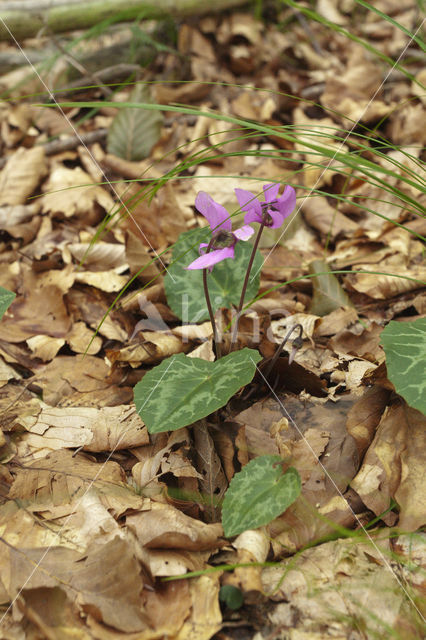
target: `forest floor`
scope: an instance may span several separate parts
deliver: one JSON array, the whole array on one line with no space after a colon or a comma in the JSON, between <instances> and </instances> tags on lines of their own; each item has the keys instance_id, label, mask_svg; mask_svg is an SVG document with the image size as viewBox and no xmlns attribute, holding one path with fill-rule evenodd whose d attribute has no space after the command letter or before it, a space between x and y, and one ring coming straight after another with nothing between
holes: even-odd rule
<instances>
[{"instance_id":1,"label":"forest floor","mask_svg":"<svg viewBox=\"0 0 426 640\"><path fill-rule=\"evenodd\" d=\"M168 640L424 638L425 590L425 416L404 401L387 377L381 333L390 321L408 322L426 315L424 244L426 221L397 196L399 191L424 206L425 194L419 187L371 169L369 178L339 161L339 155L354 152L383 168L417 171L426 137L424 122L424 58L407 33L415 31L421 18L416 0L379 0L373 5L404 26L406 31L357 3L325 0L316 4L319 14L338 28L310 19L290 6L265 2L261 18L248 9L184 21L176 25L177 42L158 48L148 65L116 59L123 66L91 67L86 58L125 37L136 38L134 27L123 25L80 44L70 55L55 35L56 60L37 77L27 65L1 76L0 255L0 285L17 295L0 323L0 444L1 448L0 561L0 637L9 640L34 639ZM183 324L166 300L164 274L181 233L206 224L193 205L200 190L233 212L237 210L235 187L260 192L262 185L276 181L295 187L298 206L283 229L265 231L260 248L264 259L259 296L241 322L238 342L268 357L292 325L303 326L303 344L292 362L281 356L273 394L256 380L200 429L195 425L165 433L149 434L133 403L133 388L154 365L179 352L214 360L210 322ZM223 534L219 506L232 477L249 459L265 453L280 455L299 471L303 493L285 512L269 524L227 540ZM161 105L187 105L152 119L152 130L111 101L146 101L124 82L134 70L150 89L150 99ZM295 132L285 138L234 125L233 118ZM51 108L41 105L49 90L60 100L99 104ZM153 138L148 157L137 160L137 145L150 132ZM26 49L43 51L52 43L46 35L24 44ZM76 57L81 54L80 83L87 88L72 92ZM14 43L0 43L0 55L19 51ZM402 64L391 67L364 44ZM136 278L110 311L111 306L132 276ZM335 155L323 156L317 145L331 149ZM195 113L225 114L225 120ZM217 311L225 324L230 310Z\"/></svg>"}]
</instances>

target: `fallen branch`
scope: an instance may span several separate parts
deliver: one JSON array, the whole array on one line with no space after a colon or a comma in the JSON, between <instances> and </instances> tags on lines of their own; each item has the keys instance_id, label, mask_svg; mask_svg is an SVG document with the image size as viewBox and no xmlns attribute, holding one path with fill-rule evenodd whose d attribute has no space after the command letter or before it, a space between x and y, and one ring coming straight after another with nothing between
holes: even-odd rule
<instances>
[{"instance_id":1,"label":"fallen branch","mask_svg":"<svg viewBox=\"0 0 426 640\"><path fill-rule=\"evenodd\" d=\"M203 0L23 0L19 1L7 0L0 5L0 40L16 40L20 41L26 38L38 36L44 31L48 33L58 33L87 28L104 20L117 16L120 21L127 21L139 18L159 19L168 16L180 18L217 12L246 4L248 0L216 0L210 3Z\"/></svg>"},{"instance_id":2,"label":"fallen branch","mask_svg":"<svg viewBox=\"0 0 426 640\"><path fill-rule=\"evenodd\" d=\"M82 144L87 145L93 144L95 142L99 142L105 139L107 135L107 128L102 128L79 136L75 135L64 138L51 141L41 145L44 149L46 155L49 156L62 152L75 149ZM4 157L0 159L0 169L2 169L7 162L8 158Z\"/></svg>"}]
</instances>

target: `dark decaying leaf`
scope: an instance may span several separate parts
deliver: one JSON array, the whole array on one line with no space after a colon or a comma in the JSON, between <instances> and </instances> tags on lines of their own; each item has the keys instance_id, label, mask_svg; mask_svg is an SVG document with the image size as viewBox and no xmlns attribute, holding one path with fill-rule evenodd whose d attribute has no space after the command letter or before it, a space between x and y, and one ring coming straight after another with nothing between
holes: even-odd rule
<instances>
[{"instance_id":1,"label":"dark decaying leaf","mask_svg":"<svg viewBox=\"0 0 426 640\"><path fill-rule=\"evenodd\" d=\"M159 140L163 119L160 112L135 107L121 108L108 131L107 148L109 152L127 160L136 161L147 157L154 145ZM129 98L130 103L151 103L149 88L143 84L137 84Z\"/></svg>"},{"instance_id":2,"label":"dark decaying leaf","mask_svg":"<svg viewBox=\"0 0 426 640\"><path fill-rule=\"evenodd\" d=\"M338 308L352 306L351 301L341 286L335 275L331 273L327 263L322 260L315 260L310 263L310 274L317 274L312 278L313 286L313 297L309 309L309 313L320 316L324 316Z\"/></svg>"}]
</instances>

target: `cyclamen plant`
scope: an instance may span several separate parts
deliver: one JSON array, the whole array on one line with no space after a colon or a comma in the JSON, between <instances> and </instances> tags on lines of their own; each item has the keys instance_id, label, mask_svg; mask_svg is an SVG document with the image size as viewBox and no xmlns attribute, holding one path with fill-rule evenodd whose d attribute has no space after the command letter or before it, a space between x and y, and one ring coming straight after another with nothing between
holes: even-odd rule
<instances>
[{"instance_id":1,"label":"cyclamen plant","mask_svg":"<svg viewBox=\"0 0 426 640\"><path fill-rule=\"evenodd\" d=\"M241 315L253 265L260 258L257 249L264 227L279 228L295 208L296 196L292 186L286 186L283 193L279 195L280 184L268 184L263 187L265 200L261 201L250 192L242 189L234 189L241 210L245 212L244 225L232 231L231 215L205 192L198 193L195 204L197 209L208 221L211 232L209 242L199 242L199 257L186 265L181 264L183 274L202 270L202 286L212 327L217 360L210 362L178 353L145 374L134 390L135 404L150 433L173 430L196 423L226 405L233 395L252 380L261 357L257 350L244 348L234 352L238 330L238 322ZM222 504L222 522L226 536L234 536L245 530L267 524L282 513L300 494L300 479L296 470L290 468L284 473L280 456L258 456L233 477ZM209 292L208 276L219 263L230 259L236 262L234 267L230 262L228 269L221 271L224 281L232 274L231 270L245 260L246 266L228 354L223 357ZM246 251L237 254L237 245L250 239L255 231L249 223L260 224L248 261ZM166 294L171 297L173 288L166 286ZM200 297L198 291L192 291L193 298ZM197 287L198 280L192 280L191 285Z\"/></svg>"}]
</instances>

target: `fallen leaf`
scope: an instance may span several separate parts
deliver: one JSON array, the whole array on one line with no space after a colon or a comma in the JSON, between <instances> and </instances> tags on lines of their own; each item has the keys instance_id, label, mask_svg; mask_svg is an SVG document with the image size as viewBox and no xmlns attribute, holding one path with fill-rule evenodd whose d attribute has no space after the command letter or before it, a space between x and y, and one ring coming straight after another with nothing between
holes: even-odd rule
<instances>
[{"instance_id":1,"label":"fallen leaf","mask_svg":"<svg viewBox=\"0 0 426 640\"><path fill-rule=\"evenodd\" d=\"M20 148L10 156L6 165L0 174L0 205L15 205L26 204L27 197L33 194L35 189L47 172L47 164L45 158L44 150L41 146L37 146L30 149Z\"/></svg>"}]
</instances>

